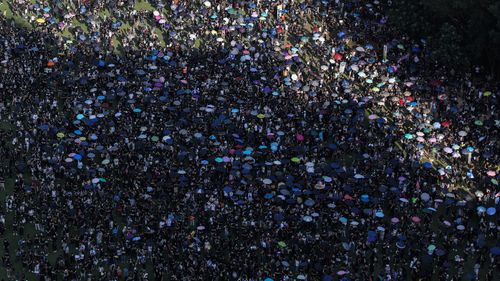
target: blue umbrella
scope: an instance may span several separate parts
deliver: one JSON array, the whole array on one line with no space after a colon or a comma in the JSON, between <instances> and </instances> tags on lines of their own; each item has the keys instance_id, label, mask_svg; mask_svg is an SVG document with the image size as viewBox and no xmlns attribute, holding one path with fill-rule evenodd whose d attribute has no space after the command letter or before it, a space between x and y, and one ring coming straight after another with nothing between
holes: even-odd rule
<instances>
[{"instance_id":1,"label":"blue umbrella","mask_svg":"<svg viewBox=\"0 0 500 281\"><path fill-rule=\"evenodd\" d=\"M487 214L490 215L494 215L496 213L496 209L493 207L489 207L486 211Z\"/></svg>"},{"instance_id":2,"label":"blue umbrella","mask_svg":"<svg viewBox=\"0 0 500 281\"><path fill-rule=\"evenodd\" d=\"M500 247L494 246L496 247L492 247L490 250L490 253L496 256L499 255L500 255Z\"/></svg>"},{"instance_id":3,"label":"blue umbrella","mask_svg":"<svg viewBox=\"0 0 500 281\"><path fill-rule=\"evenodd\" d=\"M432 163L428 162L424 162L423 165L423 167L428 169L432 168Z\"/></svg>"},{"instance_id":4,"label":"blue umbrella","mask_svg":"<svg viewBox=\"0 0 500 281\"><path fill-rule=\"evenodd\" d=\"M324 275L322 281L333 281L333 277L330 275Z\"/></svg>"}]
</instances>

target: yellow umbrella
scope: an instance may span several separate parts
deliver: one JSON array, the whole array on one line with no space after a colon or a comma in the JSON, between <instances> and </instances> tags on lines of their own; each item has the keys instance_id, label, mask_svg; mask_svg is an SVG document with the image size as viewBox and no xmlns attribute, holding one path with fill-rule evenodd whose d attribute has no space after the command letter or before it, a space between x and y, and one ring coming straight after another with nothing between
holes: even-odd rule
<instances>
[{"instance_id":1,"label":"yellow umbrella","mask_svg":"<svg viewBox=\"0 0 500 281\"><path fill-rule=\"evenodd\" d=\"M45 19L43 18L37 18L36 21L37 23L41 24L45 23Z\"/></svg>"},{"instance_id":2,"label":"yellow umbrella","mask_svg":"<svg viewBox=\"0 0 500 281\"><path fill-rule=\"evenodd\" d=\"M62 138L66 135L64 133L60 132L58 133L57 134L58 139L59 138Z\"/></svg>"},{"instance_id":3,"label":"yellow umbrella","mask_svg":"<svg viewBox=\"0 0 500 281\"><path fill-rule=\"evenodd\" d=\"M257 118L261 119L265 118L265 115L261 113L257 115Z\"/></svg>"},{"instance_id":4,"label":"yellow umbrella","mask_svg":"<svg viewBox=\"0 0 500 281\"><path fill-rule=\"evenodd\" d=\"M486 93L485 91L483 95L486 97L491 96L492 92L490 91L486 91Z\"/></svg>"}]
</instances>

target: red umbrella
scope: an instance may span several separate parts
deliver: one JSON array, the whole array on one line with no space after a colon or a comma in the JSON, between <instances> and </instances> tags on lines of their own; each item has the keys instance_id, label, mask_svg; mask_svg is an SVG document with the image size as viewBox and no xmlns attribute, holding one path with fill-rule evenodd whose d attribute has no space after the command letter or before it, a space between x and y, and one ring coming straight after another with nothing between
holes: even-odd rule
<instances>
[{"instance_id":1,"label":"red umbrella","mask_svg":"<svg viewBox=\"0 0 500 281\"><path fill-rule=\"evenodd\" d=\"M436 87L440 86L442 82L440 80L434 79L429 82L431 86Z\"/></svg>"},{"instance_id":2,"label":"red umbrella","mask_svg":"<svg viewBox=\"0 0 500 281\"><path fill-rule=\"evenodd\" d=\"M337 61L342 60L343 56L341 54L337 53L334 55L334 59Z\"/></svg>"},{"instance_id":3,"label":"red umbrella","mask_svg":"<svg viewBox=\"0 0 500 281\"><path fill-rule=\"evenodd\" d=\"M411 220L416 223L418 223L422 220L417 216L413 216L412 218L411 216Z\"/></svg>"}]
</instances>

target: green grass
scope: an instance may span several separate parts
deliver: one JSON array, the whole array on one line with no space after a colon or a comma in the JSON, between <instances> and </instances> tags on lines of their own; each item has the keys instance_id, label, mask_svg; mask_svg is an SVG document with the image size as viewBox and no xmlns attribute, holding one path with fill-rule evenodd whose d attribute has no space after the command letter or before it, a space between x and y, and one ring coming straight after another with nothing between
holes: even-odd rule
<instances>
[{"instance_id":1,"label":"green grass","mask_svg":"<svg viewBox=\"0 0 500 281\"><path fill-rule=\"evenodd\" d=\"M154 9L154 7L147 1L137 1L136 6L135 4L135 9L138 11L153 11Z\"/></svg>"},{"instance_id":2,"label":"green grass","mask_svg":"<svg viewBox=\"0 0 500 281\"><path fill-rule=\"evenodd\" d=\"M16 15L14 15L11 9L10 5L11 5L8 0L2 0L0 3L0 13L6 18L14 21L17 25L22 27L25 28L31 28L31 25L27 20L20 16Z\"/></svg>"},{"instance_id":3,"label":"green grass","mask_svg":"<svg viewBox=\"0 0 500 281\"><path fill-rule=\"evenodd\" d=\"M32 24L27 20L21 16L14 14L12 11L9 0L0 0L0 14L6 18L13 21L18 27L29 29L36 28L36 25ZM127 22L123 22L123 23L119 30L117 35L113 39L113 43L115 47L115 51L119 54L123 51L119 38L126 35L129 31L131 27L131 24ZM154 7L147 1L142 0L136 3L135 9L139 11L153 11ZM89 33L89 26L84 22L82 22L75 18L73 18L70 23L72 27L77 27L87 34ZM63 31L58 32L58 35L68 40L76 41L75 34L71 32L67 26ZM105 9L96 16L108 22L116 20L108 9ZM165 46L165 40L163 32L157 29L155 32L158 36L160 45L163 47ZM152 22L148 24L144 23L150 28L157 23ZM32 4L38 1L31 0Z\"/></svg>"}]
</instances>

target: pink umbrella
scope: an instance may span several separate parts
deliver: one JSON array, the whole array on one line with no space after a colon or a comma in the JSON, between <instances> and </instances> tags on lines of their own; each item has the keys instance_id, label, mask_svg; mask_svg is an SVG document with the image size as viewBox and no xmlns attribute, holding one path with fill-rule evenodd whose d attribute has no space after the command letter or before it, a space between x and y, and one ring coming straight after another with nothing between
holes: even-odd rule
<instances>
[{"instance_id":1,"label":"pink umbrella","mask_svg":"<svg viewBox=\"0 0 500 281\"><path fill-rule=\"evenodd\" d=\"M413 216L412 218L411 216L411 220L416 223L418 223L422 220L417 216Z\"/></svg>"},{"instance_id":2,"label":"pink umbrella","mask_svg":"<svg viewBox=\"0 0 500 281\"><path fill-rule=\"evenodd\" d=\"M377 119L379 117L377 115L373 114L371 115L370 115L367 117L371 120Z\"/></svg>"},{"instance_id":3,"label":"pink umbrella","mask_svg":"<svg viewBox=\"0 0 500 281\"><path fill-rule=\"evenodd\" d=\"M424 133L422 132L417 132L416 135L420 137L423 137L424 135Z\"/></svg>"},{"instance_id":4,"label":"pink umbrella","mask_svg":"<svg viewBox=\"0 0 500 281\"><path fill-rule=\"evenodd\" d=\"M491 177L494 177L496 174L496 172L492 170L491 170L487 172L487 175Z\"/></svg>"},{"instance_id":5,"label":"pink umbrella","mask_svg":"<svg viewBox=\"0 0 500 281\"><path fill-rule=\"evenodd\" d=\"M301 134L297 134L296 137L297 140L300 141L304 141L304 136Z\"/></svg>"},{"instance_id":6,"label":"pink umbrella","mask_svg":"<svg viewBox=\"0 0 500 281\"><path fill-rule=\"evenodd\" d=\"M437 141L436 138L434 138L434 137L427 140L431 143L435 143Z\"/></svg>"},{"instance_id":7,"label":"pink umbrella","mask_svg":"<svg viewBox=\"0 0 500 281\"><path fill-rule=\"evenodd\" d=\"M426 140L422 137L418 137L415 139L419 142L423 142Z\"/></svg>"},{"instance_id":8,"label":"pink umbrella","mask_svg":"<svg viewBox=\"0 0 500 281\"><path fill-rule=\"evenodd\" d=\"M347 271L341 270L336 273L341 276L349 273L349 271Z\"/></svg>"}]
</instances>

